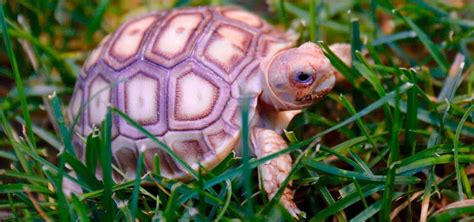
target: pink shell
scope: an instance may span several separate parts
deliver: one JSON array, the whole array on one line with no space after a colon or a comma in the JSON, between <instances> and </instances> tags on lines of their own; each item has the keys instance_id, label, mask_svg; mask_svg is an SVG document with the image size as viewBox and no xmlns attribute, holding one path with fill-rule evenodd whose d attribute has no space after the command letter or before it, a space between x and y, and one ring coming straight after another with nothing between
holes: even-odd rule
<instances>
[{"instance_id":1,"label":"pink shell","mask_svg":"<svg viewBox=\"0 0 474 222\"><path fill-rule=\"evenodd\" d=\"M107 104L118 107L164 142L195 169L200 165L210 168L214 167L238 145L240 125L239 99L243 88L252 97L251 116L255 113L257 98L261 91L258 65L261 57L271 55L279 50L292 46L293 42L274 30L270 25L256 16L239 8L227 7L216 8L200 7L152 13L125 23L101 43L91 54L79 76L69 108L69 117L79 116L79 121L75 129L79 134L86 136L104 119ZM115 164L133 179L138 152L141 148L145 148L145 165L148 171L153 169L153 155L159 155L162 175L169 178L181 178L186 176L184 169L154 143L120 118L113 118L113 137L112 148ZM76 138L75 144L80 156L84 156L83 142Z\"/></svg>"}]
</instances>

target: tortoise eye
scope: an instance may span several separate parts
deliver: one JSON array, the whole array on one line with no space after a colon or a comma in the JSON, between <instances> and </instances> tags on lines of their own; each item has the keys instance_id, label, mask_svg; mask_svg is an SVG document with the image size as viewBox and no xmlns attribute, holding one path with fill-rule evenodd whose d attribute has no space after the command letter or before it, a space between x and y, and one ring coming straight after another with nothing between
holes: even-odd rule
<instances>
[{"instance_id":1,"label":"tortoise eye","mask_svg":"<svg viewBox=\"0 0 474 222\"><path fill-rule=\"evenodd\" d=\"M308 85L312 83L313 81L313 75L312 75L304 72L300 72L295 75L295 80L299 83L307 85L308 83Z\"/></svg>"}]
</instances>

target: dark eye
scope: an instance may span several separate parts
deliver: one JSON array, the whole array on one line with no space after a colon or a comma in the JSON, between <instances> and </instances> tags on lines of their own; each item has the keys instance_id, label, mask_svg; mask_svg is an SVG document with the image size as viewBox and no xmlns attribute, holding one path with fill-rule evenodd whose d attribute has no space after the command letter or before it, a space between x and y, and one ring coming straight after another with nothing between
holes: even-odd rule
<instances>
[{"instance_id":1,"label":"dark eye","mask_svg":"<svg viewBox=\"0 0 474 222\"><path fill-rule=\"evenodd\" d=\"M313 76L310 74L302 72L298 73L297 73L295 77L296 81L301 82L299 83L307 84L312 83L313 79Z\"/></svg>"}]
</instances>

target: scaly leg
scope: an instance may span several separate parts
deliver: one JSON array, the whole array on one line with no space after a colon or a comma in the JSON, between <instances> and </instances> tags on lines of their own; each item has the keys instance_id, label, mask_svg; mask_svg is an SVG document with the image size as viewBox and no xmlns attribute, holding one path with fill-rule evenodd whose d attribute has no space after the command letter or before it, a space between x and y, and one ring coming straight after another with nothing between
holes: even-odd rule
<instances>
[{"instance_id":1,"label":"scaly leg","mask_svg":"<svg viewBox=\"0 0 474 222\"><path fill-rule=\"evenodd\" d=\"M272 199L278 190L282 182L287 178L292 166L292 161L289 154L285 154L266 162L259 167L259 171L263 180L263 186L270 200ZM260 128L254 128L252 136L255 154L260 158L264 157L277 152L288 147L282 137L272 130ZM281 204L289 211L292 216L297 218L301 212L293 201L293 192L290 188L286 187L280 199Z\"/></svg>"}]
</instances>

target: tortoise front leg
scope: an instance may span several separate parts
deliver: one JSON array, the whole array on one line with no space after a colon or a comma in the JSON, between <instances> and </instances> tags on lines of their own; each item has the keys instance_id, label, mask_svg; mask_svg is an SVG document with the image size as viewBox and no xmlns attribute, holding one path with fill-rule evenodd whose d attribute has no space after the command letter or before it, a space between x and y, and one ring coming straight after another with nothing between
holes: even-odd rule
<instances>
[{"instance_id":1,"label":"tortoise front leg","mask_svg":"<svg viewBox=\"0 0 474 222\"><path fill-rule=\"evenodd\" d=\"M281 184L287 177L292 167L292 160L289 154L285 154L266 162L259 166L259 170L260 174L263 179L263 186L269 198L272 199L278 190ZM255 128L253 131L252 140L255 153L258 158L261 158L277 152L283 149L287 148L287 144L279 134L272 130L260 128ZM293 217L297 217L301 212L293 201L293 191L288 187L286 187L280 199L281 204L286 208Z\"/></svg>"}]
</instances>

